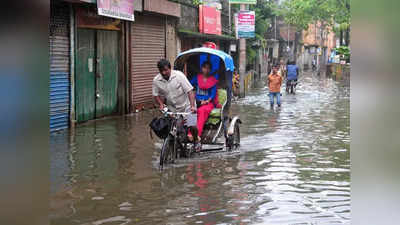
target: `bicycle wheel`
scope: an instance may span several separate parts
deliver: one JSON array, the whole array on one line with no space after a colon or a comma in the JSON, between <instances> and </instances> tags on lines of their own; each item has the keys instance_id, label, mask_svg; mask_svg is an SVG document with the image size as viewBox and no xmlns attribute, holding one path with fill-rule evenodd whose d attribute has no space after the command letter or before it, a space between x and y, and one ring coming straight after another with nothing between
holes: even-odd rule
<instances>
[{"instance_id":1,"label":"bicycle wheel","mask_svg":"<svg viewBox=\"0 0 400 225\"><path fill-rule=\"evenodd\" d=\"M178 142L178 138L174 138L174 141L172 143L172 148L171 146L172 152L170 161L173 163L175 162L175 159L178 159L178 147L179 143Z\"/></svg>"},{"instance_id":2,"label":"bicycle wheel","mask_svg":"<svg viewBox=\"0 0 400 225\"><path fill-rule=\"evenodd\" d=\"M165 162L166 163L168 160L169 156L171 152L171 140L172 136L170 135L168 135L167 138L164 139L164 143L163 143L160 155L160 167L162 168Z\"/></svg>"},{"instance_id":3,"label":"bicycle wheel","mask_svg":"<svg viewBox=\"0 0 400 225\"><path fill-rule=\"evenodd\" d=\"M239 123L236 123L235 126L234 135L234 139L233 144L235 148L238 148L240 145L240 127Z\"/></svg>"}]
</instances>

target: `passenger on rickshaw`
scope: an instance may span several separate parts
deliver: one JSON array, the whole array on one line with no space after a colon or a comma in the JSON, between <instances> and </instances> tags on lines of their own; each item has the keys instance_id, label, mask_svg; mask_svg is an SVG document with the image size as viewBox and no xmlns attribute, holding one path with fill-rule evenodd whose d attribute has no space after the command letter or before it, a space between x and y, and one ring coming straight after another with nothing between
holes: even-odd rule
<instances>
[{"instance_id":1,"label":"passenger on rickshaw","mask_svg":"<svg viewBox=\"0 0 400 225\"><path fill-rule=\"evenodd\" d=\"M201 72L192 78L191 83L196 89L196 101L198 109L197 110L197 120L198 140L201 140L201 136L203 131L204 126L212 110L216 107L221 107L216 97L217 91L218 75L213 76L210 72L211 72L212 65L209 61L205 61L201 67Z\"/></svg>"}]
</instances>

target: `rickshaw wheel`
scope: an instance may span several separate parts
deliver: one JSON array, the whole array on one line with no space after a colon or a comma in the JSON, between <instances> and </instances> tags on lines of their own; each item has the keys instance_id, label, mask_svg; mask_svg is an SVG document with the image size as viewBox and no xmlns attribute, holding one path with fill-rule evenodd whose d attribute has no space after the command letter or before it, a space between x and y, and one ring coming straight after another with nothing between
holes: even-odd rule
<instances>
[{"instance_id":1,"label":"rickshaw wheel","mask_svg":"<svg viewBox=\"0 0 400 225\"><path fill-rule=\"evenodd\" d=\"M235 126L234 132L233 136L234 136L233 146L236 148L238 148L240 145L240 128L239 123L236 123Z\"/></svg>"},{"instance_id":2,"label":"rickshaw wheel","mask_svg":"<svg viewBox=\"0 0 400 225\"><path fill-rule=\"evenodd\" d=\"M192 156L193 151L193 147L192 146L188 146L188 144L185 144L184 150L185 154L186 159L187 158L191 158Z\"/></svg>"},{"instance_id":3,"label":"rickshaw wheel","mask_svg":"<svg viewBox=\"0 0 400 225\"><path fill-rule=\"evenodd\" d=\"M227 141L226 139L226 144L228 151L232 151L234 149L238 148L240 145L240 128L239 123L236 123L234 129L234 133L232 135L228 136Z\"/></svg>"}]
</instances>

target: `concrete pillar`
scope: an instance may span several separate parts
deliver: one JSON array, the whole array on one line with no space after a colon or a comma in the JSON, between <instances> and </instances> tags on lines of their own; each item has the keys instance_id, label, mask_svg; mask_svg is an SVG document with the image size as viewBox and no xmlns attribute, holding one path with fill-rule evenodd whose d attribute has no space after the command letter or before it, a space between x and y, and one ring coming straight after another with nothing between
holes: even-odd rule
<instances>
[{"instance_id":1,"label":"concrete pillar","mask_svg":"<svg viewBox=\"0 0 400 225\"><path fill-rule=\"evenodd\" d=\"M177 44L176 35L177 37L176 30L176 21L173 19L167 17L166 22L166 57L171 63L171 65L174 61L177 55Z\"/></svg>"},{"instance_id":2,"label":"concrete pillar","mask_svg":"<svg viewBox=\"0 0 400 225\"><path fill-rule=\"evenodd\" d=\"M245 86L244 88L245 83L244 81L246 73L246 39L242 38L239 41L239 68L240 84L239 97L241 98L245 97ZM240 4L240 10L244 10L246 9L244 4Z\"/></svg>"}]
</instances>

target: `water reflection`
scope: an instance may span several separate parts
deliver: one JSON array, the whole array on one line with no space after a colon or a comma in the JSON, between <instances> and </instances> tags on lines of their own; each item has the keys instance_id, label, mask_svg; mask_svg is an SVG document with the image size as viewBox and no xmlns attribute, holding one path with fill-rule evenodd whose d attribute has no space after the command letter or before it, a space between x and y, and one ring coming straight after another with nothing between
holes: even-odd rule
<instances>
[{"instance_id":1,"label":"water reflection","mask_svg":"<svg viewBox=\"0 0 400 225\"><path fill-rule=\"evenodd\" d=\"M157 168L159 141L149 138L147 125L153 116L150 112L96 121L80 125L69 133L61 133L51 136L51 180L52 184L51 219L52 224L222 224L253 224L257 223L276 224L348 224L350 215L349 106L349 86L345 83L310 75L302 76L296 95L282 95L282 108L271 110L268 103L268 97L265 89L261 87L254 90L244 99L233 104L233 113L239 114L244 122L241 127L242 139L241 153L227 154L208 154L189 160L182 160L161 172Z\"/></svg>"}]
</instances>

